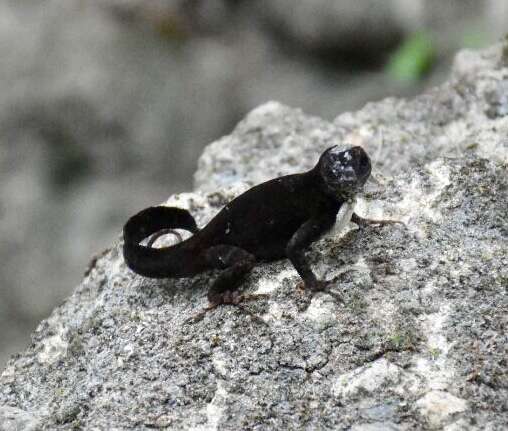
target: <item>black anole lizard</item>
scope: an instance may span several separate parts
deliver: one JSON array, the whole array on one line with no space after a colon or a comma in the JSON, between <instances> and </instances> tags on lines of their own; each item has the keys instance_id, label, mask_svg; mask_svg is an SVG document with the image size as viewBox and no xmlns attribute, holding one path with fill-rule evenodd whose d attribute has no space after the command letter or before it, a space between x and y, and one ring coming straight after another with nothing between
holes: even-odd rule
<instances>
[{"instance_id":1,"label":"black anole lizard","mask_svg":"<svg viewBox=\"0 0 508 431\"><path fill-rule=\"evenodd\" d=\"M194 218L187 210L171 207L159 206L147 208L130 218L124 227L124 257L128 267L138 274L153 278L177 278L190 277L207 270L218 269L222 271L209 289L208 298L211 307L224 303L236 304L244 298L235 292L257 262L288 258L302 279L305 287L315 291L324 289L326 282L317 279L305 256L305 249L334 226L338 211L361 190L371 173L371 161L362 147L355 147L341 151L335 146L325 150L314 168L307 172L279 177L253 187L229 203L202 229L198 229ZM193 236L173 246L162 248L153 248L154 237L146 246L139 243L154 233L156 238L172 229L181 229L193 232ZM361 226L372 223L384 224L397 222L389 220L365 220L353 212L351 221Z\"/></svg>"}]
</instances>

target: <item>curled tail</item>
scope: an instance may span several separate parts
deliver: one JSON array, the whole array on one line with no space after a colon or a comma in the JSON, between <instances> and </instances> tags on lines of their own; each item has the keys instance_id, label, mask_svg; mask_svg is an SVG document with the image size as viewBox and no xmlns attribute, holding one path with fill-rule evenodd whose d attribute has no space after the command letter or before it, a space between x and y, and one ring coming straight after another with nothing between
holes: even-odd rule
<instances>
[{"instance_id":1,"label":"curled tail","mask_svg":"<svg viewBox=\"0 0 508 431\"><path fill-rule=\"evenodd\" d=\"M186 210L173 207L157 206L144 209L129 219L123 228L124 240L123 254L126 264L133 271L143 276L156 278L175 277L184 277L196 274L199 270L199 260L194 249L187 240L175 245L162 248L153 248L149 246L140 245L141 241L154 233L167 229L183 229L196 234L199 230L191 214Z\"/></svg>"}]
</instances>

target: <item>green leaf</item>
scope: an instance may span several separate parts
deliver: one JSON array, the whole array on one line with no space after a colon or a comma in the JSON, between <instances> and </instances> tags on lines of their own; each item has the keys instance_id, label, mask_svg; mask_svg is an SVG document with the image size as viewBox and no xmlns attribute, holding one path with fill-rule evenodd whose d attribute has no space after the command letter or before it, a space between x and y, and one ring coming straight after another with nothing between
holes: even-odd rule
<instances>
[{"instance_id":1,"label":"green leaf","mask_svg":"<svg viewBox=\"0 0 508 431\"><path fill-rule=\"evenodd\" d=\"M422 33L415 33L405 40L396 50L391 57L386 67L387 71L391 77L397 81L408 83L419 81L430 69L435 59L435 51L431 38Z\"/></svg>"}]
</instances>

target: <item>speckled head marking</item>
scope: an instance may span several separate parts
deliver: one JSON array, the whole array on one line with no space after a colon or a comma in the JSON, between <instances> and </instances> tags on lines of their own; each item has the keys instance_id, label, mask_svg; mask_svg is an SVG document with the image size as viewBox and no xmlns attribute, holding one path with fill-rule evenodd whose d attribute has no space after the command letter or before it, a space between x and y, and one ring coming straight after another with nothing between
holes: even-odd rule
<instances>
[{"instance_id":1,"label":"speckled head marking","mask_svg":"<svg viewBox=\"0 0 508 431\"><path fill-rule=\"evenodd\" d=\"M328 190L335 195L350 198L362 188L369 177L371 172L371 163L369 158L364 149L358 146L341 151L336 145L323 152L318 164L321 176Z\"/></svg>"}]
</instances>

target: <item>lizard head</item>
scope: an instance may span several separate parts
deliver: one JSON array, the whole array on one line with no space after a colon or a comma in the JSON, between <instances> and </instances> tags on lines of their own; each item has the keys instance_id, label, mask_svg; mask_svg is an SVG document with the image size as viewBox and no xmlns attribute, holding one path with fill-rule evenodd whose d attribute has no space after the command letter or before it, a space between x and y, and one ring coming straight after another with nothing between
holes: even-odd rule
<instances>
[{"instance_id":1,"label":"lizard head","mask_svg":"<svg viewBox=\"0 0 508 431\"><path fill-rule=\"evenodd\" d=\"M370 159L364 149L358 146L341 151L337 146L333 146L325 151L321 156L318 163L318 169L328 191L337 196L344 198L351 198L362 189L371 172L371 164Z\"/></svg>"}]
</instances>

